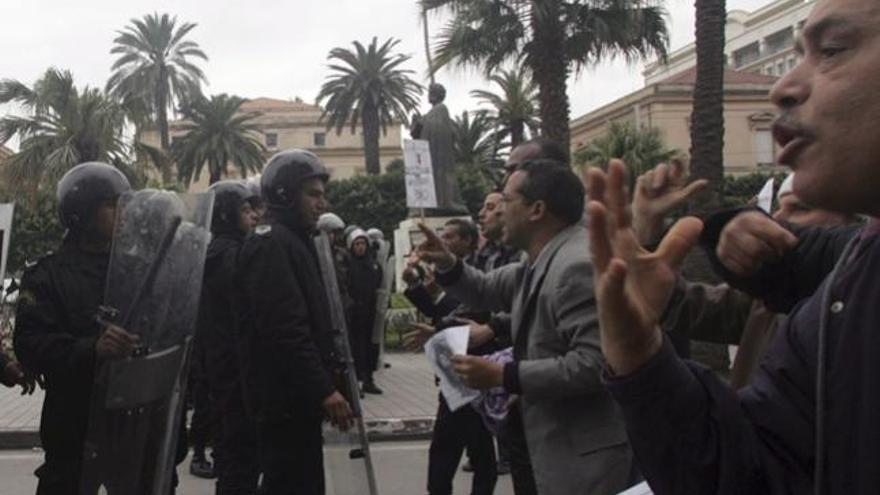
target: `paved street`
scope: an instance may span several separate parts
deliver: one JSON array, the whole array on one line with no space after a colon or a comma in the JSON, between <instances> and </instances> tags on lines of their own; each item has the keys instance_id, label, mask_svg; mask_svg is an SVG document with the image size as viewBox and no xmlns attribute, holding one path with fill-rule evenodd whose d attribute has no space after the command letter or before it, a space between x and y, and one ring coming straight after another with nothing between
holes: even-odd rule
<instances>
[{"instance_id":1,"label":"paved street","mask_svg":"<svg viewBox=\"0 0 880 495\"><path fill-rule=\"evenodd\" d=\"M374 445L373 450L378 481L380 495L417 495L425 493L425 486L428 444L425 440L417 442L382 442ZM4 495L33 495L36 481L32 474L41 461L42 453L37 451L0 451L0 492ZM181 466L182 482L178 495L213 495L213 482L192 477L186 471L188 461ZM455 494L469 494L471 475L459 471L455 481ZM495 495L513 495L512 487L509 475L500 477Z\"/></svg>"},{"instance_id":2,"label":"paved street","mask_svg":"<svg viewBox=\"0 0 880 495\"><path fill-rule=\"evenodd\" d=\"M386 392L380 396L367 395L363 403L368 426L373 435L423 434L430 429L437 405L437 389L434 383L434 378L424 354L400 353L388 353L385 360L392 366L376 374L376 382ZM31 396L21 396L18 389L0 388L0 448L28 448L36 445L43 395L41 389Z\"/></svg>"},{"instance_id":3,"label":"paved street","mask_svg":"<svg viewBox=\"0 0 880 495\"><path fill-rule=\"evenodd\" d=\"M402 435L421 437L430 430L437 405L437 391L432 373L424 354L395 353L386 355L391 367L376 374L376 382L386 393L380 396L366 396L364 403L365 415L372 433L386 438ZM25 397L20 396L18 391L0 387L0 485L1 495L32 495L35 490L35 479L32 472L41 464L42 450L21 448L35 444L43 396L41 392ZM412 441L385 441L372 443L380 495L416 495L425 493L428 447L427 440ZM188 475L188 460L181 468L182 479L179 494L190 495L213 495L213 482L195 478ZM469 493L471 475L462 472L456 477L455 494ZM509 476L500 477L496 495L508 495L513 493ZM328 479L328 487L333 485L333 481ZM7 450L16 445L16 450Z\"/></svg>"}]
</instances>

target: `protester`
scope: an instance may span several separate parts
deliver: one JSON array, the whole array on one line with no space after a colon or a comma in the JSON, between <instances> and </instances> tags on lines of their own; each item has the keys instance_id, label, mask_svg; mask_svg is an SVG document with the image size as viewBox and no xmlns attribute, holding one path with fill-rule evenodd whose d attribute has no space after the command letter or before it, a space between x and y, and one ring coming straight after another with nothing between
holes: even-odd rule
<instances>
[{"instance_id":1,"label":"protester","mask_svg":"<svg viewBox=\"0 0 880 495\"><path fill-rule=\"evenodd\" d=\"M131 189L128 181L120 171L104 163L90 162L76 166L64 175L58 184L57 194L61 224L67 229L62 244L56 253L47 255L27 267L22 278L15 321L14 340L15 353L23 366L44 377L46 390L40 427L40 439L46 458L35 474L39 478L37 495L68 495L79 492L83 450L88 422L96 361L130 355L138 341L138 337L114 325L103 327L95 318L103 301L115 221L117 197Z\"/></svg>"},{"instance_id":2,"label":"protester","mask_svg":"<svg viewBox=\"0 0 880 495\"><path fill-rule=\"evenodd\" d=\"M483 244L475 255L473 265L485 273L509 264L521 261L523 254L520 250L506 246L501 241L503 234L503 195L499 192L491 192L486 197L479 213L479 223L480 233L484 240ZM496 346L500 349L513 345L509 338L510 334L510 313L497 313L492 315L489 321L480 328L477 323L472 325L472 332L491 334L496 342ZM498 475L510 474L510 464L509 455L505 441L498 439L497 445ZM464 471L473 471L472 466L470 461L463 466Z\"/></svg>"},{"instance_id":3,"label":"protester","mask_svg":"<svg viewBox=\"0 0 880 495\"><path fill-rule=\"evenodd\" d=\"M598 379L604 362L599 351L599 335L592 288L592 272L587 252L583 248L587 236L580 224L584 208L584 192L581 183L566 163L536 159L519 164L507 180L504 191L504 243L524 250L529 259L485 274L461 262L428 227L421 227L427 239L418 249L422 259L437 265L437 281L466 304L489 311L511 312L515 361L504 365L475 356L454 356L455 369L469 386L479 389L502 387L519 397L509 412L506 427L524 431L534 473L534 487L513 456L511 469L517 494L617 493L637 480L621 417Z\"/></svg>"},{"instance_id":4,"label":"protester","mask_svg":"<svg viewBox=\"0 0 880 495\"><path fill-rule=\"evenodd\" d=\"M713 285L690 282L679 277L669 303L664 311L661 326L670 336L710 342L726 345L739 345L731 368L730 383L735 390L747 385L776 328L784 321L785 315L770 310L760 301L725 284ZM633 224L636 235L642 244L655 242L662 234L665 214L683 205L693 191L703 188L699 180L684 188L682 184L663 178L670 171L663 164L639 177L633 203ZM795 175L791 174L783 182L777 194L779 208L773 215L774 220L794 226L821 226L830 227L855 223L858 219L853 216L809 207L794 195L791 186ZM651 184L650 195L643 192L647 184Z\"/></svg>"},{"instance_id":5,"label":"protester","mask_svg":"<svg viewBox=\"0 0 880 495\"><path fill-rule=\"evenodd\" d=\"M656 493L745 493L764 494L813 493L831 494L876 493L880 474L874 467L880 457L880 430L872 417L880 401L873 377L877 376L876 359L878 314L876 274L880 246L875 219L850 243L839 229L784 229L760 212L734 213L708 220L704 239L726 279L777 310L797 304L784 326L779 328L750 385L736 394L703 367L676 359L658 331L658 318L672 288L679 261L697 241L702 225L693 217L677 223L652 255L641 253L632 245L633 235L621 202L623 165L615 163L606 179L600 171L591 174L590 224L600 306L603 352L609 365L606 384L625 411L628 430L645 474ZM770 96L782 113L773 130L781 149L778 160L794 169L793 193L808 205L851 214L880 215L877 127L880 103L872 90L880 81L880 11L871 0L818 0L806 23L798 45L804 56L799 65L778 81Z\"/></svg>"},{"instance_id":6,"label":"protester","mask_svg":"<svg viewBox=\"0 0 880 495\"><path fill-rule=\"evenodd\" d=\"M428 489L429 495L451 495L453 479L465 450L473 468L472 494L493 494L497 479L497 466L492 436L479 415L472 407L466 406L452 412L441 393L429 450ZM433 281L433 275L429 272L422 272L427 283L418 283L421 279L416 275L417 259L406 269L402 277L410 286L403 294L421 311L432 319L433 325L416 324L413 331L405 336L405 344L412 349L421 348L427 340L437 332L453 326L485 324L489 314L475 314L456 298L445 295ZM479 241L479 230L470 220L453 219L446 222L441 235L442 241L449 250L464 259L472 261ZM488 354L495 350L494 345L486 344L473 348L470 352L477 354Z\"/></svg>"},{"instance_id":7,"label":"protester","mask_svg":"<svg viewBox=\"0 0 880 495\"><path fill-rule=\"evenodd\" d=\"M369 239L365 231L357 229L348 235L349 261L347 285L352 302L351 312L348 326L350 346L355 364L358 380L362 383L361 388L362 392L368 394L382 394L383 392L375 383L373 378L374 368L371 357L372 351L372 335L376 309L377 292L381 283L382 272L370 250Z\"/></svg>"},{"instance_id":8,"label":"protester","mask_svg":"<svg viewBox=\"0 0 880 495\"><path fill-rule=\"evenodd\" d=\"M264 169L262 177L263 198L268 206L264 221L244 243L239 257L238 280L242 291L243 381L247 403L257 423L264 492L275 494L297 493L321 495L325 492L321 425L325 417L340 429L347 430L353 420L351 406L334 384L334 374L341 362L332 342L332 324L312 239L319 218L326 208L324 186L329 176L321 160L313 153L301 150L288 150L273 155Z\"/></svg>"},{"instance_id":9,"label":"protester","mask_svg":"<svg viewBox=\"0 0 880 495\"><path fill-rule=\"evenodd\" d=\"M434 283L433 275L418 264L418 259L414 258L405 268L402 277L407 286L403 295L423 314L432 320L432 326L417 325L415 329L420 330L422 334L421 344L433 333L433 328L442 325L442 319L448 316L461 306L459 300L444 293L440 287ZM441 237L451 251L462 259L473 261L479 240L479 233L476 226L470 220L452 219L445 223ZM415 333L410 335L415 339Z\"/></svg>"},{"instance_id":10,"label":"protester","mask_svg":"<svg viewBox=\"0 0 880 495\"><path fill-rule=\"evenodd\" d=\"M213 451L214 467L217 479L216 495L256 494L259 472L256 425L246 414L242 397L241 370L239 365L238 290L235 284L236 259L245 236L257 226L257 214L253 207L256 197L242 182L228 180L215 183L209 189L215 196L211 227L212 239L207 252L195 348L201 349L204 356L205 372L218 427Z\"/></svg>"}]
</instances>

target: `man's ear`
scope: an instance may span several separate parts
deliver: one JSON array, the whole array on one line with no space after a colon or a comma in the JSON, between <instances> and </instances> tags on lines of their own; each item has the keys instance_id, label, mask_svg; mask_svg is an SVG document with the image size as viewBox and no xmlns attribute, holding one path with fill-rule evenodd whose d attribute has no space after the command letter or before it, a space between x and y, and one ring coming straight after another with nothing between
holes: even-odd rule
<instances>
[{"instance_id":1,"label":"man's ear","mask_svg":"<svg viewBox=\"0 0 880 495\"><path fill-rule=\"evenodd\" d=\"M542 200L538 200L531 204L529 207L528 219L531 221L537 222L541 221L545 219L547 214L546 203Z\"/></svg>"}]
</instances>

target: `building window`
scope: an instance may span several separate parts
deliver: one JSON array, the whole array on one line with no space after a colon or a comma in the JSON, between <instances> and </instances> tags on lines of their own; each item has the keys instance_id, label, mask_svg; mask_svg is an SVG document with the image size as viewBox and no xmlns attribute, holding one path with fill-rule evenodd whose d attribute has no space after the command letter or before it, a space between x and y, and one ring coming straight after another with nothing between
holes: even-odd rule
<instances>
[{"instance_id":1,"label":"building window","mask_svg":"<svg viewBox=\"0 0 880 495\"><path fill-rule=\"evenodd\" d=\"M792 27L784 29L765 38L765 48L766 52L765 55L770 55L778 53L794 46L794 36Z\"/></svg>"},{"instance_id":2,"label":"building window","mask_svg":"<svg viewBox=\"0 0 880 495\"><path fill-rule=\"evenodd\" d=\"M278 144L278 137L277 133L265 133L265 140L267 148L277 148Z\"/></svg>"},{"instance_id":3,"label":"building window","mask_svg":"<svg viewBox=\"0 0 880 495\"><path fill-rule=\"evenodd\" d=\"M774 146L772 132L767 129L758 129L754 131L754 150L757 166L772 166L774 163Z\"/></svg>"},{"instance_id":4,"label":"building window","mask_svg":"<svg viewBox=\"0 0 880 495\"><path fill-rule=\"evenodd\" d=\"M319 147L327 146L326 145L326 133L324 132L318 132L314 133L313 138L314 146Z\"/></svg>"},{"instance_id":5,"label":"building window","mask_svg":"<svg viewBox=\"0 0 880 495\"><path fill-rule=\"evenodd\" d=\"M797 61L795 57L789 57L788 61L787 62L789 71L793 70L797 64Z\"/></svg>"},{"instance_id":6,"label":"building window","mask_svg":"<svg viewBox=\"0 0 880 495\"><path fill-rule=\"evenodd\" d=\"M753 43L733 52L734 64L734 68L738 69L743 66L753 62L760 58L760 47L758 41Z\"/></svg>"}]
</instances>

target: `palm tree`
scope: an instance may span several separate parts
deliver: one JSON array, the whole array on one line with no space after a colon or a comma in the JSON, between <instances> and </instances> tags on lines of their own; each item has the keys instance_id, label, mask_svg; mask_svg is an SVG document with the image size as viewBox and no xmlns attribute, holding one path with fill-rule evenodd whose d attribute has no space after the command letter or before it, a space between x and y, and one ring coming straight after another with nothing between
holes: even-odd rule
<instances>
[{"instance_id":1,"label":"palm tree","mask_svg":"<svg viewBox=\"0 0 880 495\"><path fill-rule=\"evenodd\" d=\"M570 140L569 125L569 102L566 90L568 77L572 70L576 74L585 67L608 58L623 56L628 62L652 55L665 57L668 41L665 10L657 4L658 0L420 0L424 9L447 9L454 16L441 32L433 65L434 70L450 64L480 67L489 74L506 63L516 61L520 58L538 87L542 134L568 148Z\"/></svg>"},{"instance_id":2,"label":"palm tree","mask_svg":"<svg viewBox=\"0 0 880 495\"><path fill-rule=\"evenodd\" d=\"M461 115L455 116L453 123L454 136L453 141L454 157L456 165L473 166L481 166L489 161L495 153L497 147L493 132L494 128L491 117L484 111L479 111L472 114L465 110Z\"/></svg>"},{"instance_id":3,"label":"palm tree","mask_svg":"<svg viewBox=\"0 0 880 495\"><path fill-rule=\"evenodd\" d=\"M41 184L52 183L72 167L86 161L102 161L114 164L131 176L133 172L126 167L128 149L123 136L125 112L115 100L98 89L86 87L81 90L76 89L71 72L54 69L50 69L31 87L15 80L7 79L0 81L0 103L16 103L26 112L24 116L9 115L0 119L0 145L15 136L19 138L19 152L10 157L4 167L4 175L14 185L35 192Z\"/></svg>"},{"instance_id":4,"label":"palm tree","mask_svg":"<svg viewBox=\"0 0 880 495\"><path fill-rule=\"evenodd\" d=\"M155 13L145 16L141 19L132 19L130 24L119 32L110 53L120 55L112 67L113 73L107 83L107 90L122 100L127 99L141 99L149 102L149 110L159 128L162 150L167 152L171 146L168 125L168 109L173 111L175 103L183 103L200 93L200 85L207 80L202 70L193 63L193 59L208 60L207 56L194 41L183 39L196 27L196 23L183 23L178 27L176 17ZM172 175L170 162L166 160L163 169L163 182L171 183Z\"/></svg>"},{"instance_id":5,"label":"palm tree","mask_svg":"<svg viewBox=\"0 0 880 495\"><path fill-rule=\"evenodd\" d=\"M706 192L695 197L689 205L693 211L707 211L713 209L719 205L723 173L724 122L723 111L724 73L725 57L724 52L725 38L726 8L724 0L696 0L696 78L690 130L691 144L692 168L691 173L694 179L708 179L711 186Z\"/></svg>"},{"instance_id":6,"label":"palm tree","mask_svg":"<svg viewBox=\"0 0 880 495\"><path fill-rule=\"evenodd\" d=\"M180 110L186 121L187 133L176 140L172 148L172 154L178 166L179 179L188 187L193 179L199 180L203 167L207 163L211 185L227 174L227 166L230 162L237 167L241 177L247 177L247 173L255 173L261 170L266 150L259 138L260 131L253 121L260 114L251 112L242 113L240 107L245 100L239 97L222 94L213 96L209 99L201 97Z\"/></svg>"},{"instance_id":7,"label":"palm tree","mask_svg":"<svg viewBox=\"0 0 880 495\"><path fill-rule=\"evenodd\" d=\"M680 154L678 150L666 148L658 128L638 129L630 122L622 123L615 122L610 124L607 133L575 151L573 159L574 164L579 167L590 166L604 167L612 159L622 159L627 165L630 171L630 178L632 182L638 176L660 163L668 161Z\"/></svg>"},{"instance_id":8,"label":"palm tree","mask_svg":"<svg viewBox=\"0 0 880 495\"><path fill-rule=\"evenodd\" d=\"M477 90L471 91L471 95L494 108L493 122L497 128L499 142L510 136L510 147L516 147L525 140L527 131L531 134L537 134L540 127L540 122L537 117L537 88L525 70L501 70L489 77L490 81L496 84L501 90L500 95L486 90Z\"/></svg>"},{"instance_id":9,"label":"palm tree","mask_svg":"<svg viewBox=\"0 0 880 495\"><path fill-rule=\"evenodd\" d=\"M453 119L453 137L454 157L458 170L459 182L462 187L462 194L466 196L467 188L462 183L462 179L475 172L483 181L487 181L496 187L500 187L504 174L503 168L497 166L497 156L500 145L493 118L485 111L478 111L471 114L466 110Z\"/></svg>"},{"instance_id":10,"label":"palm tree","mask_svg":"<svg viewBox=\"0 0 880 495\"><path fill-rule=\"evenodd\" d=\"M360 120L362 124L367 174L380 174L379 132L386 133L388 125L395 124L395 120L407 124L407 114L418 108L418 98L423 88L410 77L413 71L399 68L411 56L391 53L400 40L389 39L379 47L375 36L366 48L358 41L353 42L354 50L335 48L328 54L328 60L339 61L328 65L332 72L323 85L317 97L318 104L327 103L320 119L326 121L327 129L335 128L336 134L341 134L343 128L349 124L353 134Z\"/></svg>"}]
</instances>

